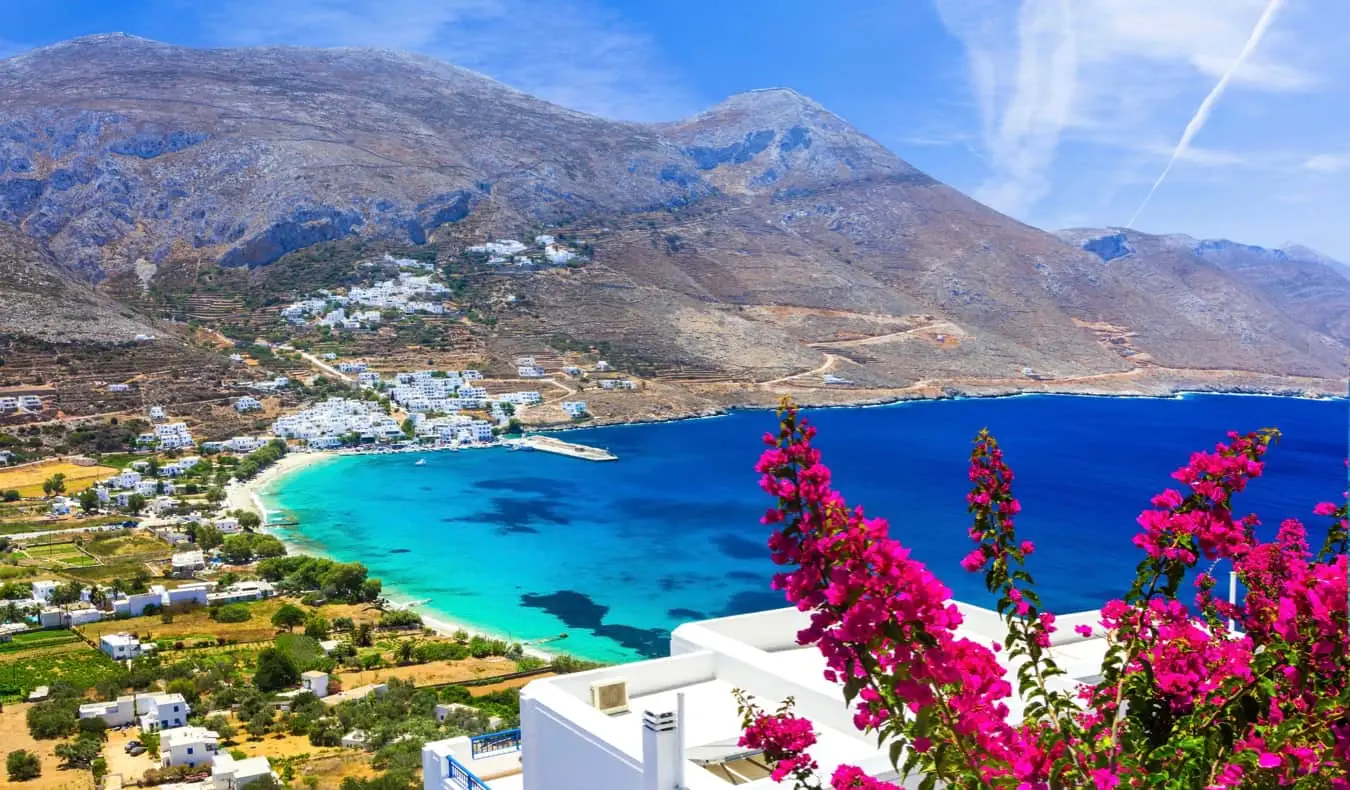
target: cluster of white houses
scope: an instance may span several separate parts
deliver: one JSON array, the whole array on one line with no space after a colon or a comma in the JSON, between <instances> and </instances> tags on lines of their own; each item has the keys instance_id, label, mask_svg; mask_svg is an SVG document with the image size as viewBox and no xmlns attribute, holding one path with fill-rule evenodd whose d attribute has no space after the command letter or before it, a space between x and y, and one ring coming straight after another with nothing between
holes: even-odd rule
<instances>
[{"instance_id":1,"label":"cluster of white houses","mask_svg":"<svg viewBox=\"0 0 1350 790\"><path fill-rule=\"evenodd\" d=\"M191 707L181 694L152 692L120 696L115 700L82 704L77 711L80 719L101 719L110 728L138 727L142 733L158 733L160 762L162 767L210 767L210 778L180 786L205 790L237 790L265 777L276 778L266 757L238 758L220 751L220 737L218 732L207 728L188 724ZM107 653L111 645L119 645L135 638L124 634L103 636L101 646ZM134 655L114 656L120 660L138 657L139 651Z\"/></svg>"},{"instance_id":2,"label":"cluster of white houses","mask_svg":"<svg viewBox=\"0 0 1350 790\"><path fill-rule=\"evenodd\" d=\"M162 406L152 406L149 410L150 421L154 424L153 431L138 435L136 443L138 447L145 449L174 450L191 448L195 446L195 441L185 422L167 422L167 414Z\"/></svg>"},{"instance_id":3,"label":"cluster of white houses","mask_svg":"<svg viewBox=\"0 0 1350 790\"><path fill-rule=\"evenodd\" d=\"M36 612L34 619L41 628L66 628L114 618L142 616L149 611L252 601L272 597L275 593L274 587L266 581L240 581L224 587L205 581L187 583L174 587L156 584L139 593L114 592L111 588L101 588L101 607L94 605L93 589L87 587L82 590L79 601L57 606L52 603L54 592L60 583L53 580L38 580L31 583L31 597L5 601L12 603L22 611ZM188 575L206 566L201 552L184 552L174 555L175 569L181 575ZM143 648L132 638L131 644L115 642L100 646L111 656L118 659L139 657Z\"/></svg>"},{"instance_id":4,"label":"cluster of white houses","mask_svg":"<svg viewBox=\"0 0 1350 790\"><path fill-rule=\"evenodd\" d=\"M584 260L584 257L560 243L551 235L539 235L534 238L535 251L520 241L512 239L501 239L483 244L468 247L466 251L474 254L487 255L489 265L514 265L518 266L547 265L561 266ZM542 254L542 260L535 255Z\"/></svg>"},{"instance_id":5,"label":"cluster of white houses","mask_svg":"<svg viewBox=\"0 0 1350 790\"><path fill-rule=\"evenodd\" d=\"M330 449L342 446L344 436L355 435L363 442L378 442L395 440L403 435L400 423L385 412L378 403L367 401L333 397L302 411L277 418L272 425L272 432L279 437L303 441L311 449Z\"/></svg>"},{"instance_id":6,"label":"cluster of white houses","mask_svg":"<svg viewBox=\"0 0 1350 790\"><path fill-rule=\"evenodd\" d=\"M384 311L391 311L406 315L418 313L440 315L446 312L444 301L450 290L432 274L415 275L408 272L400 272L396 278L379 282L369 287L351 287L344 295L322 290L315 296L295 302L282 309L281 316L293 325L302 326L312 322L317 326L327 326L334 329L357 330L379 324L383 320Z\"/></svg>"}]
</instances>

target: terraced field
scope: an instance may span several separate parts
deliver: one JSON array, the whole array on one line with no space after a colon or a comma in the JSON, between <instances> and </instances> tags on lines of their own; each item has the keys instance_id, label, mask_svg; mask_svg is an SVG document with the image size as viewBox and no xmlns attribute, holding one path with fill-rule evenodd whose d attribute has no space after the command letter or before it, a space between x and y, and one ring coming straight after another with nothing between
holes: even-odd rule
<instances>
[{"instance_id":1,"label":"terraced field","mask_svg":"<svg viewBox=\"0 0 1350 790\"><path fill-rule=\"evenodd\" d=\"M81 466L65 461L51 462L0 470L0 489L16 489L24 497L43 496L42 483L56 473L65 474L65 489L68 494L80 491L97 481L115 475L118 470L104 466Z\"/></svg>"}]
</instances>

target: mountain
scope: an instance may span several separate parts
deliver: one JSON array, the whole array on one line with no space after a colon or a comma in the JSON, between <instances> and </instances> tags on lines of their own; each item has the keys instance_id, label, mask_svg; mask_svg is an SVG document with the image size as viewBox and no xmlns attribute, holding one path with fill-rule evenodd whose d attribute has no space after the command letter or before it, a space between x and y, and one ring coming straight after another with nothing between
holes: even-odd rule
<instances>
[{"instance_id":1,"label":"mountain","mask_svg":"<svg viewBox=\"0 0 1350 790\"><path fill-rule=\"evenodd\" d=\"M1098 255L1110 267L1128 271L1138 277L1183 279L1198 293L1198 282L1221 283L1226 292L1210 297L1227 312L1218 331L1233 331L1231 321L1241 321L1241 333L1284 333L1287 342L1321 343L1332 348L1327 339L1350 345L1350 269L1328 257L1304 247L1267 248L1220 239L1198 239L1180 234L1157 236L1119 228L1062 230L1060 237Z\"/></svg>"},{"instance_id":2,"label":"mountain","mask_svg":"<svg viewBox=\"0 0 1350 790\"><path fill-rule=\"evenodd\" d=\"M1259 272L1211 262L1196 276L1179 259L1138 273L1129 254L1111 260L999 214L913 167L812 100L784 88L741 93L687 120L660 124L621 123L574 112L517 92L480 75L426 58L382 51L281 48L201 50L112 35L76 39L0 62L0 215L70 271L110 293L199 288L205 270L233 271L264 285L300 251L353 242L431 246L446 260L467 244L553 229L584 240L594 253L585 267L473 280L494 323L479 327L485 348L498 359L555 343L601 345L659 375L745 383L791 377L803 384L831 371L874 389L1025 383L1033 377L1093 384L1153 375L1173 385L1218 371L1331 379L1344 375L1345 339L1332 319L1319 329L1249 283Z\"/></svg>"},{"instance_id":3,"label":"mountain","mask_svg":"<svg viewBox=\"0 0 1350 790\"><path fill-rule=\"evenodd\" d=\"M0 317L0 334L23 335L47 341L73 341L121 342L134 341L136 336L153 334L148 321L127 307L97 292L57 264L43 247L11 226L0 223Z\"/></svg>"}]
</instances>

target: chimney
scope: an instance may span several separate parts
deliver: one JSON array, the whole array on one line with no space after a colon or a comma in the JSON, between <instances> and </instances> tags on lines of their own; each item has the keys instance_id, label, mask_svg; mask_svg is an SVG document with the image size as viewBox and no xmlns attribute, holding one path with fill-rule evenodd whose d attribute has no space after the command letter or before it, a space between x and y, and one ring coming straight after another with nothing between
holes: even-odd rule
<instances>
[{"instance_id":1,"label":"chimney","mask_svg":"<svg viewBox=\"0 0 1350 790\"><path fill-rule=\"evenodd\" d=\"M684 756L683 735L680 722L684 696L680 694L676 710L645 711L643 718L643 775L642 790L681 790L684 786Z\"/></svg>"}]
</instances>

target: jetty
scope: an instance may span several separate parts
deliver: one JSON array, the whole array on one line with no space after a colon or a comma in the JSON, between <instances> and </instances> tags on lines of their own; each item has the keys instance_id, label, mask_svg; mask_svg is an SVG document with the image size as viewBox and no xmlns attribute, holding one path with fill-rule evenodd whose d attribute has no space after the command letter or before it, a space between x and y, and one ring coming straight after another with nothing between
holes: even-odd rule
<instances>
[{"instance_id":1,"label":"jetty","mask_svg":"<svg viewBox=\"0 0 1350 790\"><path fill-rule=\"evenodd\" d=\"M518 449L543 451L590 461L612 461L617 460L617 456L604 449L564 441L551 436L535 435L509 441Z\"/></svg>"}]
</instances>

